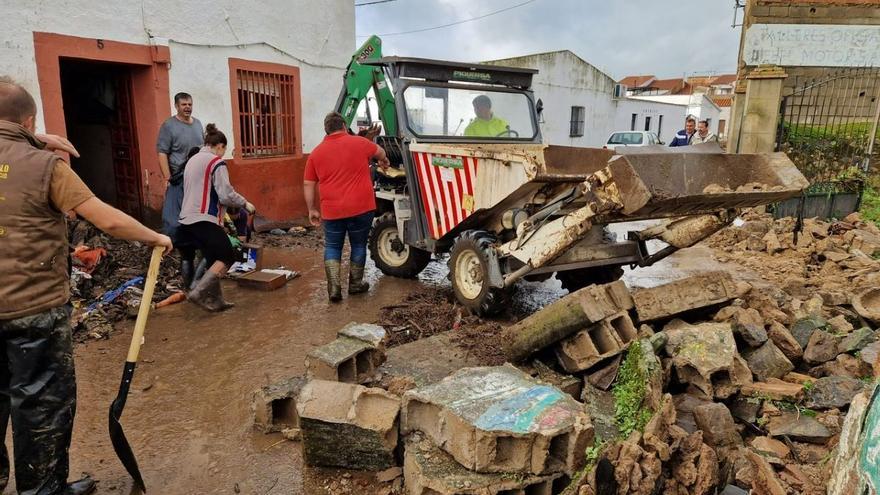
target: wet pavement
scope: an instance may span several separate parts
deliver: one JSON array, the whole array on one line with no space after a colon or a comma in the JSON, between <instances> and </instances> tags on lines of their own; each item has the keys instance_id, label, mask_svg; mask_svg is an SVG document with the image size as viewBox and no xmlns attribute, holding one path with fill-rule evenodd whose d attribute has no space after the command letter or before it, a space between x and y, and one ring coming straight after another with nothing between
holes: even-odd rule
<instances>
[{"instance_id":1,"label":"wet pavement","mask_svg":"<svg viewBox=\"0 0 880 495\"><path fill-rule=\"evenodd\" d=\"M303 469L298 443L284 440L279 434L265 435L252 429L251 396L255 389L287 377L304 374L303 358L312 347L332 341L338 328L350 321L374 322L382 306L393 304L426 285L447 284L445 260L432 262L418 280L404 280L381 276L374 268L367 273L373 287L367 295L353 297L331 306L327 303L320 252L308 249L282 250L266 249L265 267L282 265L303 273L278 291L264 292L238 288L231 281L224 284L228 299L238 305L231 310L214 316L184 302L151 312L145 342L122 423L139 462L150 493L181 494L243 493L322 494L329 479L339 479L338 473ZM99 493L129 493L132 484L113 451L107 432L107 408L116 394L133 322L128 320L109 340L91 341L76 347L79 402L71 452L71 478L85 471L100 480ZM758 279L757 275L733 264L721 265L714 261L708 248L697 247L682 251L653 267L627 271L625 280L629 286L651 286L695 272L719 269L731 271L737 279ZM553 277L541 283L519 284L513 301L519 312L530 313L566 294ZM365 488L350 493L372 493Z\"/></svg>"}]
</instances>

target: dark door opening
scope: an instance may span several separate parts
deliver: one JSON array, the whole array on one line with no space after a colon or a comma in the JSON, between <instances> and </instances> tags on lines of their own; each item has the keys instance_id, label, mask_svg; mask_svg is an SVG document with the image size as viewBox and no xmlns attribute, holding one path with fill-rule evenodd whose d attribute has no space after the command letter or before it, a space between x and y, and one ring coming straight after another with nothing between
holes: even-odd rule
<instances>
[{"instance_id":1,"label":"dark door opening","mask_svg":"<svg viewBox=\"0 0 880 495\"><path fill-rule=\"evenodd\" d=\"M94 62L72 59L61 59L60 64L61 86L67 137L77 148L81 155L79 159L71 157L71 166L100 199L139 219L142 217L142 196L132 93L132 68L126 65Z\"/></svg>"}]
</instances>

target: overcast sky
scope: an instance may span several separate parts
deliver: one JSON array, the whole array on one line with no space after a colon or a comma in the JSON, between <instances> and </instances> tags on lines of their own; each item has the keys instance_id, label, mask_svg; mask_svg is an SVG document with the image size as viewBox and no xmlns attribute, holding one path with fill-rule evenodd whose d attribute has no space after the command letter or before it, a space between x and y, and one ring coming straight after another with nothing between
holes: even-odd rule
<instances>
[{"instance_id":1,"label":"overcast sky","mask_svg":"<svg viewBox=\"0 0 880 495\"><path fill-rule=\"evenodd\" d=\"M386 34L432 27L480 16L521 3L527 0L393 0L385 3L356 7L357 42L359 46L369 34L383 34L383 54L468 61L488 60L563 49L569 49L617 80L627 75L654 74L662 78L680 77L686 74L735 72L740 28L731 28L734 0L534 0L523 6L478 20L440 29L410 34L396 35ZM356 0L357 4L376 0Z\"/></svg>"}]
</instances>

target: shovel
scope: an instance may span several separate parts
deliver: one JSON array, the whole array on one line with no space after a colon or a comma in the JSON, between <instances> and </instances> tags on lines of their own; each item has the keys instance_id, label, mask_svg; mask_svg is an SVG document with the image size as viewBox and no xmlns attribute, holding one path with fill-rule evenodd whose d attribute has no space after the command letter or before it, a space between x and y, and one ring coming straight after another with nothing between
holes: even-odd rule
<instances>
[{"instance_id":1,"label":"shovel","mask_svg":"<svg viewBox=\"0 0 880 495\"><path fill-rule=\"evenodd\" d=\"M146 488L136 460L119 421L123 410L132 380L149 313L154 290L156 284L163 251L163 247L155 247L152 253L137 317L131 342L125 364L121 382L117 396L110 406L109 415L109 432L113 447L118 457L140 491L146 493Z\"/></svg>"}]
</instances>

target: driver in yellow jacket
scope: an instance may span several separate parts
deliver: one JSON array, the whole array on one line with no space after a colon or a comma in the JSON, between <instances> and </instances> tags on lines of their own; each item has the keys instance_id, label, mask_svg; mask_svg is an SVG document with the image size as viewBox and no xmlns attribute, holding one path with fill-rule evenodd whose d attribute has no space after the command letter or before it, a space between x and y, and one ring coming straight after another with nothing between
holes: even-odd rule
<instances>
[{"instance_id":1,"label":"driver in yellow jacket","mask_svg":"<svg viewBox=\"0 0 880 495\"><path fill-rule=\"evenodd\" d=\"M492 109L492 103L490 98L485 95L479 95L472 102L476 116L469 124L464 131L464 136L479 137L503 137L507 136L509 129L508 123L502 119L494 116Z\"/></svg>"}]
</instances>

